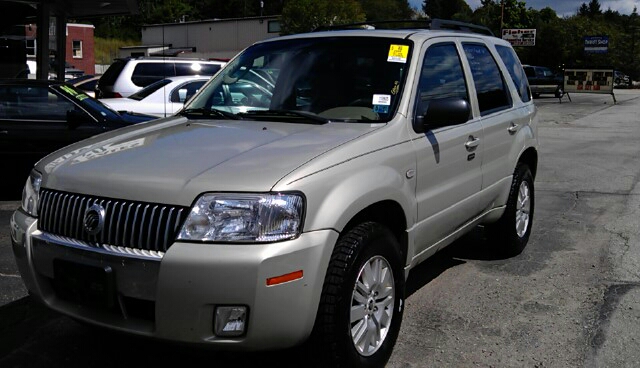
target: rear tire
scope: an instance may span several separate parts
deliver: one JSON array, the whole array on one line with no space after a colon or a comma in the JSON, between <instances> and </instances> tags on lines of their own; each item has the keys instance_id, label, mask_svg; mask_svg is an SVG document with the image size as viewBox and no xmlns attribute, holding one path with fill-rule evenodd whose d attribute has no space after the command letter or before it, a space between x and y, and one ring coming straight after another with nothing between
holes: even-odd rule
<instances>
[{"instance_id":1,"label":"rear tire","mask_svg":"<svg viewBox=\"0 0 640 368\"><path fill-rule=\"evenodd\" d=\"M367 222L359 225L349 231L338 240L331 257L324 283L318 312L310 345L316 354L316 364L321 367L383 367L389 359L396 341L402 320L404 296L404 274L397 240L387 228L377 223Z\"/></svg>"},{"instance_id":2,"label":"rear tire","mask_svg":"<svg viewBox=\"0 0 640 368\"><path fill-rule=\"evenodd\" d=\"M533 177L527 164L519 163L514 172L513 179L505 211L499 221L493 224L488 227L490 241L504 254L509 256L513 256L521 253L525 247L530 237L533 219L535 202Z\"/></svg>"}]
</instances>

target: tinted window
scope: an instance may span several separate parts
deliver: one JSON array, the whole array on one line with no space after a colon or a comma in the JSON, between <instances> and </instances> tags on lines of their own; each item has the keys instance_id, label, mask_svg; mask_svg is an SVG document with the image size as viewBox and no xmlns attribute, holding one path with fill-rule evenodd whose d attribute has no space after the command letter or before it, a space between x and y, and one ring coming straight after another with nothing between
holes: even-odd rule
<instances>
[{"instance_id":1,"label":"tinted window","mask_svg":"<svg viewBox=\"0 0 640 368\"><path fill-rule=\"evenodd\" d=\"M135 100L141 100L145 98L159 89L171 83L171 80L167 79L163 79L163 80L158 81L151 84L139 91L129 96L128 98Z\"/></svg>"},{"instance_id":2,"label":"tinted window","mask_svg":"<svg viewBox=\"0 0 640 368\"><path fill-rule=\"evenodd\" d=\"M98 80L96 79L89 81L78 84L76 87L84 91L88 91L90 92L95 90L95 86Z\"/></svg>"},{"instance_id":3,"label":"tinted window","mask_svg":"<svg viewBox=\"0 0 640 368\"><path fill-rule=\"evenodd\" d=\"M424 115L427 111L430 100L456 97L468 100L468 94L460 59L454 44L443 44L430 47L426 53L421 72L418 90L418 100L416 106L416 115Z\"/></svg>"},{"instance_id":4,"label":"tinted window","mask_svg":"<svg viewBox=\"0 0 640 368\"><path fill-rule=\"evenodd\" d=\"M170 76L175 76L174 63L149 63L141 62L136 65L131 78L133 83L137 86L141 87L145 87L155 82Z\"/></svg>"},{"instance_id":5,"label":"tinted window","mask_svg":"<svg viewBox=\"0 0 640 368\"><path fill-rule=\"evenodd\" d=\"M523 102L527 102L531 100L530 92L527 78L517 56L512 48L504 46L496 46L499 55L506 66L513 81L518 90L518 94Z\"/></svg>"},{"instance_id":6,"label":"tinted window","mask_svg":"<svg viewBox=\"0 0 640 368\"><path fill-rule=\"evenodd\" d=\"M115 60L109 67L101 77L99 83L100 86L108 85L111 86L114 84L117 78L126 64L125 60Z\"/></svg>"},{"instance_id":7,"label":"tinted window","mask_svg":"<svg viewBox=\"0 0 640 368\"><path fill-rule=\"evenodd\" d=\"M198 92L198 91L206 81L193 81L195 82L190 82L183 85L178 88L174 89L171 96L171 102L179 103L183 103L187 100L191 98L194 94ZM180 90L184 90L183 98L181 98Z\"/></svg>"},{"instance_id":8,"label":"tinted window","mask_svg":"<svg viewBox=\"0 0 640 368\"><path fill-rule=\"evenodd\" d=\"M0 118L8 119L54 121L66 121L67 111L75 109L75 105L63 97L56 94L49 90L47 86L21 86L4 86L0 88L0 101L2 101L2 105L0 109Z\"/></svg>"},{"instance_id":9,"label":"tinted window","mask_svg":"<svg viewBox=\"0 0 640 368\"><path fill-rule=\"evenodd\" d=\"M535 71L533 67L529 67L525 66L524 69L525 73L527 77L535 77Z\"/></svg>"},{"instance_id":10,"label":"tinted window","mask_svg":"<svg viewBox=\"0 0 640 368\"><path fill-rule=\"evenodd\" d=\"M175 64L177 76L196 75L214 75L221 68L220 65L212 64L204 64L195 62L197 63L177 63Z\"/></svg>"},{"instance_id":11,"label":"tinted window","mask_svg":"<svg viewBox=\"0 0 640 368\"><path fill-rule=\"evenodd\" d=\"M475 86L481 115L486 115L510 107L511 103L507 88L501 73L497 64L487 47L479 44L463 44L463 48L470 65Z\"/></svg>"},{"instance_id":12,"label":"tinted window","mask_svg":"<svg viewBox=\"0 0 640 368\"><path fill-rule=\"evenodd\" d=\"M85 109L95 115L111 120L120 120L120 115L96 99L89 97L82 91L70 85L65 85L52 86L54 90L81 105Z\"/></svg>"}]
</instances>

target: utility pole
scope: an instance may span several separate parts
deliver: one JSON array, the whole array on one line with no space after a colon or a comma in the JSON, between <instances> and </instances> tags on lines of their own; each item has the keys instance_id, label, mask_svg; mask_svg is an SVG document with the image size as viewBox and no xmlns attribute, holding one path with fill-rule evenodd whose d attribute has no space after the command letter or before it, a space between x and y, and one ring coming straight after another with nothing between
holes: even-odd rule
<instances>
[{"instance_id":1,"label":"utility pole","mask_svg":"<svg viewBox=\"0 0 640 368\"><path fill-rule=\"evenodd\" d=\"M504 0L501 0L501 19L500 30L502 33L502 29L504 28Z\"/></svg>"}]
</instances>

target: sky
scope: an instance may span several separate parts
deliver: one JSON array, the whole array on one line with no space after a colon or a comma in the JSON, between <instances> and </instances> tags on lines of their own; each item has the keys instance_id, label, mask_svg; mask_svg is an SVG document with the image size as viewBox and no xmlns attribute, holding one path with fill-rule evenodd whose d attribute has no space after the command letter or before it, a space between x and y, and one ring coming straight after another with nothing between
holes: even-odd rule
<instances>
[{"instance_id":1,"label":"sky","mask_svg":"<svg viewBox=\"0 0 640 368\"><path fill-rule=\"evenodd\" d=\"M527 8L533 8L538 10L547 7L551 7L560 16L569 16L575 14L582 3L588 3L590 0L525 0ZM602 10L605 11L610 8L623 14L630 14L635 6L636 6L640 12L640 0L599 0ZM421 9L423 1L421 0L409 0L410 4L412 7ZM480 5L480 0L465 0L473 10Z\"/></svg>"}]
</instances>

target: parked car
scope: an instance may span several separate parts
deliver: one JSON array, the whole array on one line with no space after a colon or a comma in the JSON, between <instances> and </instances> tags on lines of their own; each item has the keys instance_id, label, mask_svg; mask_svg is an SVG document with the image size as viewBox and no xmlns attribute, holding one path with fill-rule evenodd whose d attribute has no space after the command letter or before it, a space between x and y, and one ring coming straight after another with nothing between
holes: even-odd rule
<instances>
[{"instance_id":1,"label":"parked car","mask_svg":"<svg viewBox=\"0 0 640 368\"><path fill-rule=\"evenodd\" d=\"M630 84L630 77L620 71L614 71L614 86L618 87L622 87L629 86Z\"/></svg>"},{"instance_id":2,"label":"parked car","mask_svg":"<svg viewBox=\"0 0 640 368\"><path fill-rule=\"evenodd\" d=\"M32 297L53 309L82 321L136 335L234 350L284 349L310 340L309 366L382 367L390 356L400 329L405 302L405 281L420 263L480 224L484 224L489 245L509 256L521 252L530 238L534 209L534 181L538 161L537 114L523 69L510 43L492 36L488 29L458 22L432 21L433 30L337 30L269 39L250 46L221 70L175 116L94 137L61 150L40 161L28 177L21 208L14 213L11 221L13 250L23 279ZM233 98L234 86L250 81L261 86L255 98Z\"/></svg>"},{"instance_id":3,"label":"parked car","mask_svg":"<svg viewBox=\"0 0 640 368\"><path fill-rule=\"evenodd\" d=\"M85 74L83 70L78 69L74 66L65 61L65 73L64 77L65 81L83 76ZM49 64L49 80L53 80L57 79L56 69L58 65L57 59L50 59Z\"/></svg>"},{"instance_id":4,"label":"parked car","mask_svg":"<svg viewBox=\"0 0 640 368\"><path fill-rule=\"evenodd\" d=\"M542 94L553 94L555 97L560 98L564 95L564 81L561 73L555 74L548 67L524 65L524 70L526 74L533 96L537 98Z\"/></svg>"},{"instance_id":5,"label":"parked car","mask_svg":"<svg viewBox=\"0 0 640 368\"><path fill-rule=\"evenodd\" d=\"M21 175L27 175L35 163L43 157L67 145L106 131L156 118L150 115L134 114L121 114L116 112L72 86L62 82L34 80L14 80L0 80L0 161L2 165L4 188L10 178ZM22 180L14 180L8 195L19 198Z\"/></svg>"},{"instance_id":6,"label":"parked car","mask_svg":"<svg viewBox=\"0 0 640 368\"><path fill-rule=\"evenodd\" d=\"M141 57L139 58L132 58L116 59L108 68L100 79L96 88L96 96L99 98L114 98L127 97L147 86L155 82L169 77L194 75L199 76L212 76L226 63L219 61L212 61L196 59L174 58Z\"/></svg>"},{"instance_id":7,"label":"parked car","mask_svg":"<svg viewBox=\"0 0 640 368\"><path fill-rule=\"evenodd\" d=\"M97 83L100 78L100 75L83 75L83 76L68 80L67 82L82 91L86 94L91 97L95 97L95 88Z\"/></svg>"},{"instance_id":8,"label":"parked car","mask_svg":"<svg viewBox=\"0 0 640 368\"><path fill-rule=\"evenodd\" d=\"M101 99L102 102L117 111L130 111L152 115L159 117L164 117L172 115L183 107L185 101L192 97L209 79L209 77L203 77L187 76L185 77L173 77L160 80L125 98L119 98Z\"/></svg>"}]
</instances>

